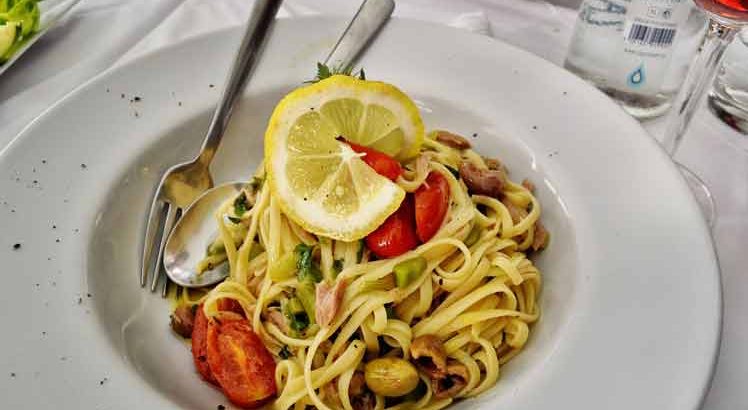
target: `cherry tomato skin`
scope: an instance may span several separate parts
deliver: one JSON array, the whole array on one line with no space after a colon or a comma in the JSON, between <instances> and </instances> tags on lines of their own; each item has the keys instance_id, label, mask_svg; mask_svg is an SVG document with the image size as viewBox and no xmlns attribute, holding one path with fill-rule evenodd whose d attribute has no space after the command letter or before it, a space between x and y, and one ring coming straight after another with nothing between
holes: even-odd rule
<instances>
[{"instance_id":1,"label":"cherry tomato skin","mask_svg":"<svg viewBox=\"0 0 748 410\"><path fill-rule=\"evenodd\" d=\"M207 357L207 337L209 321L203 311L203 305L201 304L196 309L193 330L191 337L192 353L195 366L198 372L205 381L218 385L218 383L210 369ZM244 312L239 303L232 299L226 298L218 299L217 306L218 310L228 312L221 315L226 320L237 320L243 318ZM229 312L234 315L228 315Z\"/></svg>"},{"instance_id":2,"label":"cherry tomato skin","mask_svg":"<svg viewBox=\"0 0 748 410\"><path fill-rule=\"evenodd\" d=\"M210 369L207 358L207 342L208 320L203 311L203 306L201 303L196 310L191 342L193 358L196 369L203 379L213 384L217 384L217 383Z\"/></svg>"},{"instance_id":3,"label":"cherry tomato skin","mask_svg":"<svg viewBox=\"0 0 748 410\"><path fill-rule=\"evenodd\" d=\"M350 147L356 152L365 154L361 159L379 174L393 181L395 181L403 173L403 169L398 161L386 154L372 148L366 147L355 143L347 142Z\"/></svg>"},{"instance_id":4,"label":"cherry tomato skin","mask_svg":"<svg viewBox=\"0 0 748 410\"><path fill-rule=\"evenodd\" d=\"M388 217L383 224L379 226L376 230L368 235L365 240L368 248L379 258L391 258L402 254L417 247L418 241L415 226L414 207L412 197L408 194L397 211Z\"/></svg>"},{"instance_id":5,"label":"cherry tomato skin","mask_svg":"<svg viewBox=\"0 0 748 410\"><path fill-rule=\"evenodd\" d=\"M423 242L430 240L440 228L446 215L449 206L450 192L448 181L442 174L432 171L427 177L424 183L416 191L414 195L416 229L419 239Z\"/></svg>"},{"instance_id":6,"label":"cherry tomato skin","mask_svg":"<svg viewBox=\"0 0 748 410\"><path fill-rule=\"evenodd\" d=\"M229 298L222 298L217 301L217 309L220 311L227 311L236 313L242 315L240 316L245 316L244 311L240 304L236 300Z\"/></svg>"},{"instance_id":7,"label":"cherry tomato skin","mask_svg":"<svg viewBox=\"0 0 748 410\"><path fill-rule=\"evenodd\" d=\"M244 408L256 408L275 396L277 389L275 382L275 361L247 320L235 314L228 312L220 314L209 323L208 332L208 362L215 377L228 399L235 404Z\"/></svg>"}]
</instances>

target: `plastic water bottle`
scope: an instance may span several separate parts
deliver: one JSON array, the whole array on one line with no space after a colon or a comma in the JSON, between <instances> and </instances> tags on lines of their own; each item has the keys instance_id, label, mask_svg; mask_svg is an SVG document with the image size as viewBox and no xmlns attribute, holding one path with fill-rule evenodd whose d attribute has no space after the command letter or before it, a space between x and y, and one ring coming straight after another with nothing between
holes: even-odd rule
<instances>
[{"instance_id":1,"label":"plastic water bottle","mask_svg":"<svg viewBox=\"0 0 748 410\"><path fill-rule=\"evenodd\" d=\"M618 102L627 112L638 118L651 118L665 113L684 78L690 61L698 46L705 23L704 17L693 4L691 0L582 0L574 32L564 67L591 82Z\"/></svg>"}]
</instances>

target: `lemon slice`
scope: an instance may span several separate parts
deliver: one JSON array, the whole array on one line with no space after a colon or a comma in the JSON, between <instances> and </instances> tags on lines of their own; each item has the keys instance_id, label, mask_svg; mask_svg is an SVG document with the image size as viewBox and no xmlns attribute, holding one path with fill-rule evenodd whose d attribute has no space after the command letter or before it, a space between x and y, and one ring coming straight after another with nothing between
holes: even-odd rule
<instances>
[{"instance_id":1,"label":"lemon slice","mask_svg":"<svg viewBox=\"0 0 748 410\"><path fill-rule=\"evenodd\" d=\"M405 195L401 187L373 171L348 145L335 139L342 136L345 140L371 147L400 159L412 157L418 153L423 139L423 124L415 104L403 93L392 85L337 75L296 90L284 97L275 109L265 134L265 156L270 187L285 213L303 228L316 234L344 241L352 241L362 238L375 229L398 208Z\"/></svg>"}]
</instances>

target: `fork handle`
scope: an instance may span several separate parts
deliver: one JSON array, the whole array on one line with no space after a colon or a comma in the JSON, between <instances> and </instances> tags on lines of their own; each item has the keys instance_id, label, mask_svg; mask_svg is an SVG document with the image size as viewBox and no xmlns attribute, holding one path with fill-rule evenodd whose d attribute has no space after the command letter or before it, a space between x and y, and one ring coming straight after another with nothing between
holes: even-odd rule
<instances>
[{"instance_id":1,"label":"fork handle","mask_svg":"<svg viewBox=\"0 0 748 410\"><path fill-rule=\"evenodd\" d=\"M233 110L236 101L243 91L245 84L257 65L261 55L262 50L275 19L278 10L282 4L282 0L256 0L246 26L246 30L231 68L219 102L215 110L199 155L197 160L207 168L210 164L217 150Z\"/></svg>"}]
</instances>

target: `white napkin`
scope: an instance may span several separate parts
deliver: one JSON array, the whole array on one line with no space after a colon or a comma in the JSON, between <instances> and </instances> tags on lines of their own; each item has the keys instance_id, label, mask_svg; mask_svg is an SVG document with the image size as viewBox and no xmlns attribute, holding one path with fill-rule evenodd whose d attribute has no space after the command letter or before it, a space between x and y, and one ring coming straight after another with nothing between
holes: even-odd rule
<instances>
[{"instance_id":1,"label":"white napkin","mask_svg":"<svg viewBox=\"0 0 748 410\"><path fill-rule=\"evenodd\" d=\"M146 36L116 63L120 64L129 61L158 48L219 29L244 24L253 4L244 0L231 0L215 1L208 5L204 1L194 0L186 0L180 7L178 11L169 16L154 30ZM490 23L485 13L479 10L459 14L446 24L453 27L488 36L492 36ZM278 13L279 18L315 15L330 11L341 12L347 12L350 5L358 5L358 2L349 2L348 7L341 8L326 6L318 3L316 7L297 1L285 1ZM352 15L354 8L346 15Z\"/></svg>"}]
</instances>

